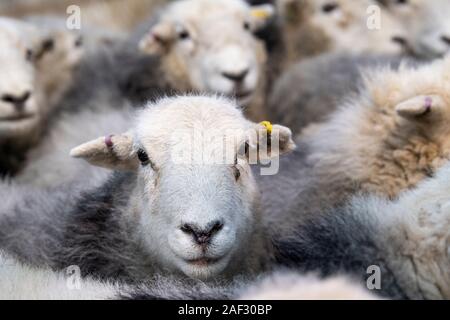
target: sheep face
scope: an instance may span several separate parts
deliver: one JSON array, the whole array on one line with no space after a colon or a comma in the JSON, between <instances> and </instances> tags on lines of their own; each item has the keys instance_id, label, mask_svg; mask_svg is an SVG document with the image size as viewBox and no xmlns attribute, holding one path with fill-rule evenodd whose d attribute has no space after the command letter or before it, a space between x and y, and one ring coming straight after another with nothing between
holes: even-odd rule
<instances>
[{"instance_id":1,"label":"sheep face","mask_svg":"<svg viewBox=\"0 0 450 320\"><path fill-rule=\"evenodd\" d=\"M339 0L279 0L279 7L285 31L286 45L294 59L301 57L315 55L327 51L358 53L364 53L401 54L405 52L407 40L406 32L401 24L392 17L390 13L370 0L355 1ZM375 16L379 11L380 23L379 28L375 27L371 29L371 16Z\"/></svg>"},{"instance_id":2,"label":"sheep face","mask_svg":"<svg viewBox=\"0 0 450 320\"><path fill-rule=\"evenodd\" d=\"M26 28L11 20L2 18L0 21L0 61L2 73L2 78L0 82L0 140L24 134L30 131L36 124L38 117L38 107L36 97L36 92L34 91L35 71L33 61L33 49L37 45L25 37L30 37L34 30ZM28 35L24 33L30 31Z\"/></svg>"},{"instance_id":3,"label":"sheep face","mask_svg":"<svg viewBox=\"0 0 450 320\"><path fill-rule=\"evenodd\" d=\"M2 75L0 82L0 141L12 139L17 142L24 139L29 140L39 127L42 118L48 110L49 101L45 99L46 78L41 75L50 70L62 70L54 65L54 60L60 58L58 54L59 50L55 50L56 55L47 56L55 47L55 43L61 46L61 39L53 39L51 35L28 24L7 18L0 18L0 60ZM52 89L48 89L49 95Z\"/></svg>"},{"instance_id":4,"label":"sheep face","mask_svg":"<svg viewBox=\"0 0 450 320\"><path fill-rule=\"evenodd\" d=\"M413 52L419 56L425 58L433 58L440 57L450 51L450 22L448 18L448 13L450 10L450 2L447 0L434 0L430 1L414 0L401 1L389 0L385 0L386 5L396 18L404 24L407 29L413 36L411 44Z\"/></svg>"},{"instance_id":5,"label":"sheep face","mask_svg":"<svg viewBox=\"0 0 450 320\"><path fill-rule=\"evenodd\" d=\"M144 243L150 255L166 269L200 279L209 279L220 274L226 274L235 268L244 269L245 260L252 256L254 244L259 242L259 216L256 209L258 191L245 153L238 154L244 142L251 150L255 144L246 138L246 131L259 130L260 126L245 120L240 111L226 100L201 97L186 97L165 100L144 110L140 115L134 130L124 135L114 136L110 139L101 138L74 149L71 155L84 158L96 165L137 171L137 182L133 197L130 216L137 221ZM272 129L280 134L280 151L287 152L293 149L290 129L275 125Z\"/></svg>"},{"instance_id":6,"label":"sheep face","mask_svg":"<svg viewBox=\"0 0 450 320\"><path fill-rule=\"evenodd\" d=\"M264 45L252 34L263 26L273 12L273 8L269 5L251 7L240 0L182 0L170 5L147 36L143 38L140 44L141 49L146 53L160 55L169 77L176 87L185 90L195 90L201 92L221 93L227 96L236 97L241 105L247 105L254 99L257 89L263 83L264 66L267 58Z\"/></svg>"}]
</instances>

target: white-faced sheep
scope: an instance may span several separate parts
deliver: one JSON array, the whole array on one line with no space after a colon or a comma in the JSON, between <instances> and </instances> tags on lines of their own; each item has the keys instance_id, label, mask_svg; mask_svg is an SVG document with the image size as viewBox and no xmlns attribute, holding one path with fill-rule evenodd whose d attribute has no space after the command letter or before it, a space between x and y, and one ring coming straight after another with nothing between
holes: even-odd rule
<instances>
[{"instance_id":1,"label":"white-faced sheep","mask_svg":"<svg viewBox=\"0 0 450 320\"><path fill-rule=\"evenodd\" d=\"M395 69L399 67L401 63L417 64L418 62L410 58L408 59L394 56L376 55L347 55L330 53L303 60L294 65L281 76L275 83L271 92L267 108L270 118L287 126L295 133L300 133L302 129L313 123L326 121L335 110L346 101L357 95L363 84L364 70L390 67Z\"/></svg>"},{"instance_id":2,"label":"white-faced sheep","mask_svg":"<svg viewBox=\"0 0 450 320\"><path fill-rule=\"evenodd\" d=\"M163 100L139 113L133 130L125 134L100 138L72 150L73 156L85 159L94 164L119 170L99 187L80 193L77 186L70 185L50 191L26 191L28 187L3 186L0 226L0 247L22 259L37 265L47 265L59 269L78 264L83 274L106 278L134 279L151 275L155 272L182 274L193 278L212 279L220 275L225 277L240 273L251 273L262 269L270 256L270 248L260 226L257 186L247 160L252 150L268 149L265 137L270 129L273 141L279 141L279 153L289 152L294 146L289 129L279 126L268 127L247 121L237 107L224 99L199 97L182 97ZM271 157L276 155L275 143L271 142L269 152ZM246 134L259 132L262 140Z\"/></svg>"},{"instance_id":3,"label":"white-faced sheep","mask_svg":"<svg viewBox=\"0 0 450 320\"><path fill-rule=\"evenodd\" d=\"M401 67L397 70L385 69L377 70L364 75L365 80L360 93L342 105L329 121L306 129L298 141L298 151L281 160L279 174L268 182L264 176L259 177L263 194L263 207L277 215L287 215L285 225L289 226L291 218L295 220L310 213L317 213L321 208L334 207L355 192L371 192L392 198L396 197L400 192L415 186L424 179L433 175L435 171L450 159L449 128L446 123L450 113L449 87L450 58L418 67ZM299 214L291 216L286 208L291 207L296 209Z\"/></svg>"},{"instance_id":4,"label":"white-faced sheep","mask_svg":"<svg viewBox=\"0 0 450 320\"><path fill-rule=\"evenodd\" d=\"M181 0L167 6L158 17L158 21L140 43L140 47L143 52L160 57L160 63L166 74L167 79L176 89L184 91L193 90L201 92L212 92L236 97L241 105L246 107L247 114L256 120L264 120L265 66L267 58L264 44L255 37L253 33L262 28L272 16L274 9L271 5L251 6L241 0Z\"/></svg>"},{"instance_id":5,"label":"white-faced sheep","mask_svg":"<svg viewBox=\"0 0 450 320\"><path fill-rule=\"evenodd\" d=\"M448 13L450 10L450 2L447 0L433 0L429 1L417 0L400 1L396 0L378 0L384 3L395 18L403 24L409 33L410 41L409 46L413 54L421 58L430 59L441 57L450 51L450 22L448 18Z\"/></svg>"},{"instance_id":6,"label":"white-faced sheep","mask_svg":"<svg viewBox=\"0 0 450 320\"><path fill-rule=\"evenodd\" d=\"M281 235L276 241L278 263L291 267L303 272L319 272L323 277L335 274L347 274L359 278L361 282L374 288L373 292L389 297L401 299L450 299L450 232L448 227L450 223L450 164L439 170L435 177L423 182L415 189L401 194L397 200L389 201L384 198L368 197L355 198L348 204L339 209L334 209L311 216L301 221L294 233Z\"/></svg>"},{"instance_id":7,"label":"white-faced sheep","mask_svg":"<svg viewBox=\"0 0 450 320\"><path fill-rule=\"evenodd\" d=\"M262 6L251 7L242 1L186 0L172 3L158 15L149 33L147 28L141 42L141 47L147 54L139 54L134 38L129 41L119 41L107 47L101 47L96 51L85 54L73 80L74 84L58 107L58 112L52 117L42 144L32 150L27 156L34 160L15 177L18 182L51 185L76 180L78 170L88 170L83 164L74 165L67 156L67 150L91 136L106 134L103 126L96 126L98 122L106 123L103 118L110 118L111 110L118 113L123 109L125 114L134 106L139 106L159 98L163 95L172 95L177 92L196 91L215 92L226 95L241 95L238 100L241 105L252 104L246 106L246 112L261 120L264 113L257 105L262 106L263 100L265 49L263 43L252 34L252 30L256 30L265 24L272 11L270 6ZM118 125L127 122L118 120L113 129L123 130ZM255 17L252 13L256 10L261 14ZM88 124L84 121L92 117ZM65 164L60 159L68 159Z\"/></svg>"},{"instance_id":8,"label":"white-faced sheep","mask_svg":"<svg viewBox=\"0 0 450 320\"><path fill-rule=\"evenodd\" d=\"M0 17L0 62L2 66L2 79L0 83L0 146L1 150L0 163L0 175L14 173L20 166L25 150L35 143L42 128L42 123L50 112L55 106L55 100L66 83L59 81L57 87L53 87L51 94L46 100L45 91L50 92L51 74L47 75L48 69L47 54L53 59L51 67L56 68L60 66L72 67L76 62L76 58L67 62L66 58L59 60L61 51L68 53L65 43L60 43L70 37L67 33L55 40L54 34L16 20Z\"/></svg>"},{"instance_id":9,"label":"white-faced sheep","mask_svg":"<svg viewBox=\"0 0 450 320\"><path fill-rule=\"evenodd\" d=\"M403 54L407 40L405 29L382 7L377 6L375 1L367 0L362 1L332 0L280 0L277 2L280 15L283 40L286 52L285 63L289 64L302 58L313 56L325 52L343 52L356 54L363 53ZM373 19L379 19L380 25L370 29Z\"/></svg>"}]
</instances>

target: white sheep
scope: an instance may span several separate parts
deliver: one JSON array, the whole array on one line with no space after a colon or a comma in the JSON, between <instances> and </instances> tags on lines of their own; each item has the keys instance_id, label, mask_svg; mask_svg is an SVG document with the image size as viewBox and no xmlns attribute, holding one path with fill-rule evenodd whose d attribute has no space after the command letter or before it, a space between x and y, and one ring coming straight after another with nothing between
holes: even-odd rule
<instances>
[{"instance_id":1,"label":"white sheep","mask_svg":"<svg viewBox=\"0 0 450 320\"><path fill-rule=\"evenodd\" d=\"M150 276L156 272L179 274L193 278L210 279L255 272L263 268L270 256L270 248L259 227L260 221L257 187L249 165L252 151L267 148L267 131L272 130L271 137L280 144L278 151L274 141L270 145L268 157L291 151L294 146L289 128L274 125L270 130L265 125L252 123L244 118L241 110L224 98L190 97L164 99L154 105L150 105L138 114L133 129L125 134L103 137L75 148L71 153L74 157L87 159L90 163L119 170L99 186L85 190L83 185L68 185L49 190L35 190L17 186L1 186L0 244L3 249L16 254L36 265L47 265L59 269L78 264L83 274L107 278L121 278L127 280ZM260 132L261 140L247 134Z\"/></svg>"},{"instance_id":2,"label":"white sheep","mask_svg":"<svg viewBox=\"0 0 450 320\"><path fill-rule=\"evenodd\" d=\"M415 187L419 182L432 175L450 159L450 150L448 141L449 129L445 120L450 116L449 83L450 59L446 58L430 64L415 66L402 65L398 69L382 68L365 72L359 93L348 98L326 122L306 128L297 141L299 149L288 157L281 159L279 174L269 180L264 176L258 177L263 195L262 200L264 208L275 217L285 216L280 223L271 223L272 228L288 228L300 218L340 204L356 192L373 193L394 199L403 191ZM290 209L296 210L297 214L291 214Z\"/></svg>"},{"instance_id":3,"label":"white sheep","mask_svg":"<svg viewBox=\"0 0 450 320\"><path fill-rule=\"evenodd\" d=\"M285 47L286 65L305 57L309 57L326 52L361 54L365 53L401 55L405 52L407 39L407 32L401 24L393 18L389 12L372 0L355 1L339 0L278 0L277 3L280 14L283 42Z\"/></svg>"},{"instance_id":4,"label":"white sheep","mask_svg":"<svg viewBox=\"0 0 450 320\"><path fill-rule=\"evenodd\" d=\"M447 14L450 10L450 2L446 0L434 0L430 1L414 0L403 1L387 0L379 0L384 3L395 18L403 24L408 31L411 39L409 45L412 52L421 58L430 59L441 57L450 51L450 22Z\"/></svg>"},{"instance_id":5,"label":"white sheep","mask_svg":"<svg viewBox=\"0 0 450 320\"><path fill-rule=\"evenodd\" d=\"M79 177L78 171L89 172L84 164L76 164L67 157L67 150L91 136L108 134L104 130L105 126L96 124L106 123L106 119L118 119L124 109L124 119L132 108L156 100L162 96L182 92L199 91L229 95L242 94L238 100L240 105L249 103L245 109L247 115L253 115L253 119L264 120L261 107L264 102L263 98L265 51L262 43L250 32L263 26L268 20L272 11L270 6L259 6L251 7L242 1L185 0L171 4L156 17L156 23L150 30L146 29L144 36L136 36L141 40L141 47L147 54L140 55L134 41L119 41L108 47L101 47L96 51L86 53L74 77L74 84L59 105L58 110L48 125L47 134L41 138L42 143L28 153L28 158L32 159L14 179L18 182L43 186L69 182ZM112 130L122 131L127 122L119 119L114 121ZM239 79L235 77L240 71L245 71ZM203 12L204 5L210 8ZM110 116L111 111L119 116ZM255 17L252 12L259 13Z\"/></svg>"},{"instance_id":6,"label":"white sheep","mask_svg":"<svg viewBox=\"0 0 450 320\"><path fill-rule=\"evenodd\" d=\"M140 42L140 47L142 51L153 56L160 56L162 66L166 71L169 82L176 88L180 90L193 90L201 92L212 92L236 97L241 105L246 107L247 115L257 120L263 120L264 116L265 68L267 56L263 43L252 34L262 28L269 20L275 9L270 5L251 6L242 0L180 0L168 5L157 18L157 22Z\"/></svg>"},{"instance_id":7,"label":"white sheep","mask_svg":"<svg viewBox=\"0 0 450 320\"><path fill-rule=\"evenodd\" d=\"M319 272L323 277L335 274L346 274L359 278L364 285L372 286L373 292L389 297L404 299L450 299L450 265L449 250L450 232L448 227L450 222L450 200L449 196L450 184L450 165L448 164L437 172L436 177L426 180L413 190L404 192L394 202L381 197L356 197L347 205L339 209L331 209L302 220L294 233L286 234L277 239L278 263L295 268L302 272Z\"/></svg>"},{"instance_id":8,"label":"white sheep","mask_svg":"<svg viewBox=\"0 0 450 320\"><path fill-rule=\"evenodd\" d=\"M65 54L69 51L60 43L65 39L55 39L51 33L35 27L33 25L9 18L0 17L0 62L2 66L2 77L0 81L0 147L2 151L0 158L0 175L13 173L19 168L26 150L35 143L42 129L42 123L55 106L56 96L59 96L60 86L65 88L65 83L60 81L50 90L50 83L54 84L51 79L54 74L48 71L47 54L53 59L51 67L58 69L58 66L65 65L72 67L76 62L76 58L66 64L65 58L61 57L61 45ZM46 92L52 94L47 97Z\"/></svg>"}]
</instances>

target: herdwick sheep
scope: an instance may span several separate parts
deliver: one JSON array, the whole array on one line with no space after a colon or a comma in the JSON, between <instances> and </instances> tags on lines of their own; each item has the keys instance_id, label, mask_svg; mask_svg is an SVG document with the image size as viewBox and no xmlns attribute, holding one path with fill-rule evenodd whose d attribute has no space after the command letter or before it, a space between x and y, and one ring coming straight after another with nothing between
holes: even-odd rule
<instances>
[{"instance_id":1,"label":"herdwick sheep","mask_svg":"<svg viewBox=\"0 0 450 320\"><path fill-rule=\"evenodd\" d=\"M450 51L450 22L448 18L448 13L450 10L450 2L446 0L434 0L430 1L414 0L405 1L387 0L378 0L384 3L396 19L402 23L409 32L411 40L409 44L410 50L416 55L421 58L430 59L441 57Z\"/></svg>"},{"instance_id":2,"label":"herdwick sheep","mask_svg":"<svg viewBox=\"0 0 450 320\"><path fill-rule=\"evenodd\" d=\"M85 159L93 164L118 170L101 186L85 191L82 186L69 185L54 189L33 191L25 186L1 186L0 247L21 260L36 265L48 265L54 269L61 269L71 265L78 265L84 275L102 278L132 280L158 273L170 273L203 279L213 279L219 276L229 277L235 274L252 274L264 267L270 258L270 245L259 227L260 221L257 186L249 165L253 151L268 149L267 157L260 153L258 159L263 160L291 151L294 147L289 128L275 125L269 129L267 124L254 124L243 117L242 112L224 98L182 97L162 100L139 113L133 130L124 134L100 138L72 150L72 156ZM258 132L261 140L251 135ZM265 139L270 131L271 140ZM225 162L219 155L225 156Z\"/></svg>"},{"instance_id":3,"label":"herdwick sheep","mask_svg":"<svg viewBox=\"0 0 450 320\"><path fill-rule=\"evenodd\" d=\"M54 99L61 88L57 87L53 88L52 96L46 100L45 91L49 91L53 73L48 72L48 59L54 59L52 67L65 66L72 66L76 62L76 58L66 65L66 57L61 57L60 50L67 52L61 42L71 37L66 34L66 38L62 36L57 39L50 33L23 22L7 18L0 17L0 62L2 66L2 78L0 85L0 175L10 174L18 170L23 159L25 151L36 142L37 137L42 128L42 123L55 106ZM65 86L64 82L59 81L60 86Z\"/></svg>"},{"instance_id":4,"label":"herdwick sheep","mask_svg":"<svg viewBox=\"0 0 450 320\"><path fill-rule=\"evenodd\" d=\"M450 232L448 227L450 223L450 200L449 196L450 184L450 164L439 170L435 177L421 183L417 188L403 193L394 201L389 201L384 198L368 197L356 197L348 204L339 209L333 209L306 218L298 225L295 232L276 239L277 257L280 264L295 268L301 272L318 272L323 276L330 276L336 274L347 274L360 279L362 283L378 288L374 292L387 297L405 299L450 299Z\"/></svg>"},{"instance_id":5,"label":"herdwick sheep","mask_svg":"<svg viewBox=\"0 0 450 320\"><path fill-rule=\"evenodd\" d=\"M359 94L343 104L328 122L316 125L304 130L298 141L299 149L291 155L281 160L279 174L269 181L265 176L258 177L263 195L263 206L278 222L279 216L287 216L280 223L272 224L273 227L287 227L301 217L317 213L323 208L334 207L356 192L370 192L391 198L397 197L401 191L412 188L424 179L433 175L435 171L450 159L449 128L447 124L450 107L449 93L450 58L418 67L401 66L397 70L385 69L375 70L364 75L364 83ZM289 207L293 208L294 214L290 213Z\"/></svg>"},{"instance_id":6,"label":"herdwick sheep","mask_svg":"<svg viewBox=\"0 0 450 320\"><path fill-rule=\"evenodd\" d=\"M370 68L374 69L389 66L396 69L405 58L381 55L347 55L330 53L303 60L295 64L278 79L272 89L267 107L270 118L287 126L295 133L300 133L302 129L313 123L322 122L328 119L343 101L358 94L360 88L363 84L363 70ZM408 59L408 64L418 63L412 59Z\"/></svg>"},{"instance_id":7,"label":"herdwick sheep","mask_svg":"<svg viewBox=\"0 0 450 320\"><path fill-rule=\"evenodd\" d=\"M271 6L250 6L239 0L226 1L206 0L185 0L172 3L158 16L150 32L141 37L141 49L145 51L145 55L139 54L135 41L118 41L106 47L102 46L95 51L86 53L74 76L74 84L58 107L58 111L50 120L45 136L40 139L44 142L29 152L28 158L33 159L15 178L20 183L37 184L41 186L59 184L77 179L77 172L88 171L83 164L74 165L67 156L67 151L75 145L94 135L105 135L104 126L94 126L98 121L105 123L102 118L109 117L111 110L118 114L122 109L126 115L134 106L140 106L149 101L153 101L164 95L172 95L178 92L196 91L217 92L226 95L243 95L238 98L239 104L245 106L247 115L254 114L252 118L262 120L264 112L256 105L263 106L263 93L265 52L263 44L252 35L252 30L256 30L264 25L272 12ZM118 121L113 129L126 130L118 125L128 124L124 121ZM90 123L80 122L79 118L89 119L89 113L91 117Z\"/></svg>"},{"instance_id":8,"label":"herdwick sheep","mask_svg":"<svg viewBox=\"0 0 450 320\"><path fill-rule=\"evenodd\" d=\"M251 6L242 0L181 0L168 5L157 18L157 22L140 42L140 47L143 52L153 56L159 57L162 68L166 71L167 79L175 88L183 91L196 90L194 91L219 93L237 98L240 105L246 106L246 114L254 120L260 121L264 120L264 94L266 85L265 70L267 56L264 43L256 38L253 33L264 27L274 12L274 8L270 5Z\"/></svg>"},{"instance_id":9,"label":"herdwick sheep","mask_svg":"<svg viewBox=\"0 0 450 320\"><path fill-rule=\"evenodd\" d=\"M324 0L278 0L278 5L283 33L282 33L285 50L285 64L289 65L297 60L326 52L341 52L357 54L363 53L400 55L405 52L407 40L407 33L400 23L394 19L383 7L377 6L376 2L371 0L355 1L340 0L336 1ZM370 29L372 18L381 18L381 25Z\"/></svg>"}]
</instances>

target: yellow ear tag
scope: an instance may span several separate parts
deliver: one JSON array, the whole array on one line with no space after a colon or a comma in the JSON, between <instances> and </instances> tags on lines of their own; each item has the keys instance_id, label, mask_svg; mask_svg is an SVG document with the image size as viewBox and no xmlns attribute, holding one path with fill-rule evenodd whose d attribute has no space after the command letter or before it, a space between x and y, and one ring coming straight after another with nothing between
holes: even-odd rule
<instances>
[{"instance_id":1,"label":"yellow ear tag","mask_svg":"<svg viewBox=\"0 0 450 320\"><path fill-rule=\"evenodd\" d=\"M260 124L266 127L266 129L269 135L270 134L272 133L272 129L273 127L271 123L272 122L266 121L262 121Z\"/></svg>"},{"instance_id":2,"label":"yellow ear tag","mask_svg":"<svg viewBox=\"0 0 450 320\"><path fill-rule=\"evenodd\" d=\"M265 10L259 9L254 9L251 11L251 15L256 18L261 19L267 19L269 16L269 12Z\"/></svg>"}]
</instances>

